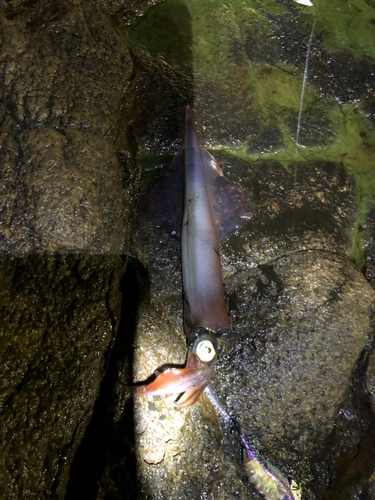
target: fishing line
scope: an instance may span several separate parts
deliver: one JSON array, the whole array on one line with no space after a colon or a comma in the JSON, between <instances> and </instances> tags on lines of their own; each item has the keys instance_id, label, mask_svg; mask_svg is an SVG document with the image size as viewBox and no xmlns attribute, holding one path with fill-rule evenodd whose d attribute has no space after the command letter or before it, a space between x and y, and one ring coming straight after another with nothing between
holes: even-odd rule
<instances>
[{"instance_id":1,"label":"fishing line","mask_svg":"<svg viewBox=\"0 0 375 500\"><path fill-rule=\"evenodd\" d=\"M289 480L282 475L281 471L274 466L267 460L263 458L249 442L241 431L241 427L238 421L228 413L221 403L210 385L205 387L205 393L212 404L220 419L231 426L231 430L237 431L243 454L243 464L249 480L259 492L263 494L266 500L274 500L278 498L285 500L301 500L301 487L291 479Z\"/></svg>"},{"instance_id":2,"label":"fishing line","mask_svg":"<svg viewBox=\"0 0 375 500\"><path fill-rule=\"evenodd\" d=\"M292 223L292 233L294 233L295 223L295 215L296 193L297 184L298 156L298 152L299 140L301 125L302 109L305 92L306 81L307 79L309 61L311 49L311 45L315 29L316 19L315 19L312 27L309 39L306 57L305 64L303 80L299 111L297 126L296 137L296 160L294 172L294 196L293 200Z\"/></svg>"},{"instance_id":3,"label":"fishing line","mask_svg":"<svg viewBox=\"0 0 375 500\"><path fill-rule=\"evenodd\" d=\"M206 387L204 392L214 407L217 413L222 420L227 423L234 426L239 433L240 429L239 425L234 419L234 418L229 415L220 402L212 388L211 385L206 386Z\"/></svg>"}]
</instances>

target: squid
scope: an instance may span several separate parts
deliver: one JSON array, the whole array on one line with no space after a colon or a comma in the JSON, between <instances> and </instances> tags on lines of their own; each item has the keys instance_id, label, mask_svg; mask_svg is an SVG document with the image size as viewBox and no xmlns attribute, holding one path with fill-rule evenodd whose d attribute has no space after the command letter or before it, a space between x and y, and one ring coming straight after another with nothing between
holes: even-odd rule
<instances>
[{"instance_id":1,"label":"squid","mask_svg":"<svg viewBox=\"0 0 375 500\"><path fill-rule=\"evenodd\" d=\"M172 394L181 394L175 403L180 407L187 407L196 403L212 377L217 355L217 336L230 330L230 323L225 305L221 269L219 248L220 244L234 229L242 227L246 220L252 217L255 210L254 204L241 189L225 177L215 159L200 143L191 109L186 106L184 146L173 160L169 177L178 180L184 175L184 208L181 238L182 272L183 285L184 331L187 340L188 354L185 368L170 368L160 373L156 371L156 378L151 383L136 386L136 392L154 396ZM159 187L156 199L165 203L169 203ZM158 207L151 205L150 212L156 212ZM178 193L179 189L175 187L174 192Z\"/></svg>"}]
</instances>

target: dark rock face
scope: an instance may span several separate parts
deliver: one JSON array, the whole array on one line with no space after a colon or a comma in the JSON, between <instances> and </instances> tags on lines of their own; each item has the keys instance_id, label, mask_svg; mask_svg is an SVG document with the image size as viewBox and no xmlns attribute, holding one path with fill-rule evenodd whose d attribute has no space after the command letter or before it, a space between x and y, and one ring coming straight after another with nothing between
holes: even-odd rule
<instances>
[{"instance_id":1,"label":"dark rock face","mask_svg":"<svg viewBox=\"0 0 375 500\"><path fill-rule=\"evenodd\" d=\"M1 153L5 164L3 186L4 212L3 251L14 253L37 251L81 251L119 253L123 250L127 213L131 209L130 199L125 190L127 174L118 158L118 151L126 148L125 131L120 130L122 90L132 71L132 63L122 37L115 30L107 17L100 25L96 20L100 13L95 8L86 12L80 7L62 3L58 14L42 11L35 20L30 13L3 20L3 43L1 54L3 65L3 147Z\"/></svg>"},{"instance_id":2,"label":"dark rock face","mask_svg":"<svg viewBox=\"0 0 375 500\"><path fill-rule=\"evenodd\" d=\"M373 296L374 275L373 222L362 198L373 160L373 60L368 56L355 57L346 49L332 54L324 44L325 26L317 30L312 47L306 102L300 126L299 149L294 143L305 58L312 22L293 1L282 0L271 15L256 2L212 6L206 2L162 1L159 11L152 9L133 27L126 43L123 27L154 2L21 2L14 0L0 5L1 66L0 104L2 225L0 230L2 335L1 339L2 433L0 494L1 498L182 499L263 498L245 479L237 437L222 425L205 396L191 409L175 409L174 396L155 398L133 395L128 385L146 378L164 363L184 364L187 349L182 331L182 290L179 240L176 234L165 235L140 208L137 220L132 220L140 192L149 190L182 143L184 105L193 105L202 142L213 151L226 176L241 186L254 200L258 211L242 230L232 235L221 247L224 286L233 330L219 338L218 362L212 383L224 407L240 421L251 442L286 475L302 482L304 500L370 499L373 492L374 393ZM361 247L360 228L366 229L365 277L349 258ZM346 103L365 113L347 112Z\"/></svg>"},{"instance_id":3,"label":"dark rock face","mask_svg":"<svg viewBox=\"0 0 375 500\"><path fill-rule=\"evenodd\" d=\"M373 208L369 212L365 225L360 228L365 234L366 252L365 271L365 275L367 279L374 288L375 284L375 244L375 212Z\"/></svg>"},{"instance_id":4,"label":"dark rock face","mask_svg":"<svg viewBox=\"0 0 375 500\"><path fill-rule=\"evenodd\" d=\"M245 228L222 245L222 261L228 309L233 329L219 339L219 356L212 384L228 411L239 418L243 428L252 432L254 445L286 474L304 478L304 498L323 498L328 489L329 467L338 461L346 466L350 461L341 462L338 442L348 429L348 421L337 416L338 408L350 405L352 414L351 427L371 428L373 421L372 413L361 412L357 386L363 382L363 375L355 367L357 363L364 370L363 357L371 331L370 318L374 291L345 254L350 248L350 237L356 214L354 181L336 165L320 163L303 167L297 190L293 190L294 179L283 166L273 163L251 164L217 154L226 173L251 191L258 210ZM208 462L196 458L207 471L217 462L217 475L210 472L194 486L194 494L183 486L198 475L189 466L193 451L188 448L174 457L169 455L163 441L165 432L178 431L182 411L173 411L170 405L175 397L164 398L165 402L137 397L135 415L139 460L138 468L144 482L153 485L152 498L162 498L169 494L181 498L208 496L212 498L253 498L253 489L241 480L238 444L226 435L222 440L222 448L213 452ZM151 236L149 222L141 216L137 236L138 254L150 271L150 292L181 332L181 282L179 274L179 247L177 241L157 231ZM169 323L146 323L147 313L141 310L135 347L135 380L142 380L165 362L182 363L182 356L164 331ZM210 449L211 435L205 419L209 404L202 397L200 416L194 407L195 427L206 429L199 439ZM356 483L349 473L346 482L339 483L331 498L343 492L342 483L350 491ZM195 429L186 414L184 422L184 442ZM155 481L155 468L165 471L164 481ZM352 448L366 433L356 432L351 442ZM358 400L349 402L350 390L356 391ZM358 470L366 477L363 464L357 463ZM181 439L174 434L167 446ZM336 446L336 455L324 456ZM157 411L166 417L161 425Z\"/></svg>"},{"instance_id":5,"label":"dark rock face","mask_svg":"<svg viewBox=\"0 0 375 500\"><path fill-rule=\"evenodd\" d=\"M4 498L64 498L72 459L90 420L119 323L121 301L119 281L125 270L124 261L129 245L129 224L135 201L137 168L129 160L125 126L122 115L123 89L132 72L132 63L121 32L121 23L113 16L122 6L111 2L110 8L89 2L14 2L1 3L1 75L0 96L1 148L0 152L2 219L0 242L1 262L1 338L2 432L0 496Z\"/></svg>"},{"instance_id":6,"label":"dark rock face","mask_svg":"<svg viewBox=\"0 0 375 500\"><path fill-rule=\"evenodd\" d=\"M72 459L89 421L98 393L99 385L107 366L110 349L119 321L119 302L118 283L124 268L121 257L90 256L84 257L33 254L25 257L1 257L1 279L3 284L1 293L2 317L6 324L1 342L2 357L1 372L3 407L1 416L2 448L2 469L7 472L2 476L1 492L2 498L52 498L63 498Z\"/></svg>"},{"instance_id":7,"label":"dark rock face","mask_svg":"<svg viewBox=\"0 0 375 500\"><path fill-rule=\"evenodd\" d=\"M244 428L258 430L263 446L267 449L274 449L272 461L282 460L277 451L283 442L286 449L291 442L297 454L287 460L291 471L301 470L298 475L311 478L311 472L318 477L318 485L322 483L322 463L316 475L314 455L323 447L334 425L337 409L343 399L355 365L368 339L370 310L374 293L353 265L345 258L334 256L329 252L305 251L282 257L255 270L237 274L228 280L229 290L236 290L236 296L232 313L235 325L231 334L222 339L223 356L217 370L219 380L215 386L234 413L242 416ZM317 495L316 487L312 484L311 489ZM306 498L312 498L306 490ZM361 305L357 304L361 295Z\"/></svg>"}]
</instances>

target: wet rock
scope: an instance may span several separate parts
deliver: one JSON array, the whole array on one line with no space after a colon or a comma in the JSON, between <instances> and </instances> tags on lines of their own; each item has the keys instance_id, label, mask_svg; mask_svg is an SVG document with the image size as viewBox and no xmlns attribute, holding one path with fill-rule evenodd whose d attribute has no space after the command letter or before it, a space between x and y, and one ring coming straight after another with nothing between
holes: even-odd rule
<instances>
[{"instance_id":1,"label":"wet rock","mask_svg":"<svg viewBox=\"0 0 375 500\"><path fill-rule=\"evenodd\" d=\"M374 209L371 209L368 214L364 225L359 228L361 233L365 235L364 239L366 251L365 256L365 262L364 273L367 279L374 288L375 286L375 244L375 213Z\"/></svg>"},{"instance_id":2,"label":"wet rock","mask_svg":"<svg viewBox=\"0 0 375 500\"><path fill-rule=\"evenodd\" d=\"M244 49L247 57L251 62L274 65L285 62L297 65L300 61L300 51L306 49L305 43L308 39L310 31L309 26L301 20L298 7L289 2L288 8L282 13L274 13L265 9L256 11L249 12L250 21L245 28L244 45Z\"/></svg>"},{"instance_id":3,"label":"wet rock","mask_svg":"<svg viewBox=\"0 0 375 500\"><path fill-rule=\"evenodd\" d=\"M371 335L370 320L373 290L348 255L360 260L354 250L360 237L358 229L363 206L357 196L360 179L350 173L360 168L358 153L362 139L370 144L374 133L363 124L359 126L361 140L354 145L348 136L348 154L343 149L345 128L353 117L343 118L337 102L349 102L356 96L364 96L367 90L342 74L345 64L370 67L372 63L343 52L330 55L317 34L312 43L311 65L300 127L299 148L294 145L306 52L312 25L294 4L283 2L273 14L246 7L222 6L210 20L210 26L202 37L212 49L209 55L193 40L194 106L201 141L211 149L227 177L249 192L257 207L256 213L243 229L222 244L221 253L227 304L233 331L219 338L219 358L213 383L225 407L240 420L252 443L286 475L302 482L303 498L310 500L354 495L371 474L372 461L364 442L371 439L372 411L363 411L370 401L362 388L367 367L364 356ZM138 447L138 470L144 489L152 499L167 496L182 498L264 498L244 480L238 443L226 428L218 438L217 470L224 475L199 477L202 483L193 490L187 478L198 465L189 461L183 480L176 485L176 476L163 438L167 429L181 428L180 411L169 406L174 397L137 400L135 416ZM149 294L169 317L157 324L162 346L170 334L170 322L182 333L180 258L178 239L170 226L168 237L148 219L141 207L133 252L149 272ZM164 358L146 341L140 316L137 331L138 366L148 368L134 380L144 379L163 363L181 362L173 346ZM194 413L196 428L204 426L201 411L209 406L204 397L195 407L185 410L186 420L181 434L174 434L174 439L184 441L191 438L190 414ZM158 160L153 171L151 158L144 155L144 192L148 190L167 165L166 157ZM210 437L204 428L194 445L209 447ZM317 88L336 97L336 101L318 102ZM197 30L204 9L203 5L196 8L199 15L191 21ZM147 137L136 127L134 132L142 144L147 144ZM332 81L327 81L331 63L337 65ZM345 434L352 432L348 452L344 448ZM201 468L206 466L205 458L196 456ZM209 424L216 430L218 421L213 416ZM318 70L323 60L327 66L321 75ZM158 422L156 410L167 416ZM146 306L141 315L150 314ZM356 460L355 449L362 450ZM284 8L289 14L279 14Z\"/></svg>"},{"instance_id":4,"label":"wet rock","mask_svg":"<svg viewBox=\"0 0 375 500\"><path fill-rule=\"evenodd\" d=\"M243 230L222 245L223 255L222 262L226 273L233 273L242 268L248 268L260 263L266 263L287 252L317 248L340 252L350 253L354 232L357 213L355 187L355 181L339 164L323 162L298 164L285 167L279 163L271 162L255 162L251 163L218 154L217 159L228 177L246 190L252 198L256 206L256 213Z\"/></svg>"},{"instance_id":5,"label":"wet rock","mask_svg":"<svg viewBox=\"0 0 375 500\"><path fill-rule=\"evenodd\" d=\"M263 148L267 150L273 150L280 145L281 139L279 130L275 123L271 123L262 119L252 97L253 89L247 80L246 73L237 69L238 79L236 87L230 82L228 86L224 88L216 83L197 80L195 84L197 88L194 103L194 109L200 135L206 146L220 149L224 145L232 144L231 146L237 147L245 142L250 136L256 152L260 152ZM268 141L272 133L272 141Z\"/></svg>"},{"instance_id":6,"label":"wet rock","mask_svg":"<svg viewBox=\"0 0 375 500\"><path fill-rule=\"evenodd\" d=\"M375 353L371 352L368 358L368 367L366 373L366 388L370 396L371 404L371 405L375 412Z\"/></svg>"},{"instance_id":7,"label":"wet rock","mask_svg":"<svg viewBox=\"0 0 375 500\"><path fill-rule=\"evenodd\" d=\"M316 468L314 472L322 474L329 480L325 494L325 498L329 499L344 498L371 498L371 487L374 465L373 445L375 438L375 416L373 404L366 384L371 376L371 363L370 359L373 353L373 343L370 338L358 359L352 374L349 388L337 414L333 428L327 439L328 446L320 448L315 458ZM315 494L320 497L325 487L324 481L315 482ZM371 337L373 337L373 318L372 318L370 330Z\"/></svg>"},{"instance_id":8,"label":"wet rock","mask_svg":"<svg viewBox=\"0 0 375 500\"><path fill-rule=\"evenodd\" d=\"M332 141L334 133L334 126L332 122L324 116L324 112L320 114L315 113L302 116L299 125L298 123L298 119L294 118L289 119L287 125L289 129L291 138L296 135L298 129L298 143L305 147L313 147L319 144L320 148L329 145Z\"/></svg>"},{"instance_id":9,"label":"wet rock","mask_svg":"<svg viewBox=\"0 0 375 500\"><path fill-rule=\"evenodd\" d=\"M4 324L1 342L2 358L1 370L2 396L1 431L3 436L1 457L4 474L1 480L1 497L6 498L20 498L26 495L30 498L50 497L63 498L72 459L89 420L98 394L99 385L107 366L109 350L119 322L119 305L118 282L124 270L121 257L84 257L49 255L45 254L20 257L1 256L1 280L3 284L1 291L1 314Z\"/></svg>"},{"instance_id":10,"label":"wet rock","mask_svg":"<svg viewBox=\"0 0 375 500\"><path fill-rule=\"evenodd\" d=\"M1 256L1 316L4 321L1 344L2 438L0 494L1 498L64 498L72 459L90 420L119 323L120 307L119 281L125 269L124 260L129 245L130 221L135 202L137 167L129 152L122 112L123 89L132 72L132 63L117 20L113 21L114 4L111 12L102 4L62 2L55 3L10 1L1 5L1 39L0 58L2 81L0 93L1 146L0 152L1 172L2 225L0 238Z\"/></svg>"},{"instance_id":11,"label":"wet rock","mask_svg":"<svg viewBox=\"0 0 375 500\"><path fill-rule=\"evenodd\" d=\"M259 11L252 11L249 16L249 21L246 26L243 47L247 57L251 62L263 65L277 66L288 64L303 71L313 24L308 21L306 16L293 2L284 2L284 9L276 9L272 6L268 6L268 10L264 9L261 16ZM318 32L323 27L317 19L317 30L311 40L308 73L310 82L318 87L320 91L328 96L333 96L342 103L350 102L356 99L365 99L372 85L371 76L375 69L374 60L364 52L354 54L349 50L339 50L329 53L325 42L332 34ZM365 15L366 28L370 34L372 28L369 16ZM321 5L321 14L328 17L322 22L331 22L330 15L324 12L325 8Z\"/></svg>"},{"instance_id":12,"label":"wet rock","mask_svg":"<svg viewBox=\"0 0 375 500\"><path fill-rule=\"evenodd\" d=\"M269 264L248 273L246 278L236 274L230 281L236 293L232 313L233 331L221 340L222 352L216 372L218 379L216 388L232 412L242 417L245 428L259 431L260 441L267 450L275 450L270 462L282 460L279 449L288 449L288 443L293 444L293 451L287 460L291 472L300 470L297 476L311 479L308 465L333 428L337 409L343 399L356 362L365 346L369 335L369 314L374 292L348 260L325 252L307 251L280 258ZM243 283L240 288L234 284ZM312 498L306 491L306 498ZM359 293L362 300L358 304Z\"/></svg>"},{"instance_id":13,"label":"wet rock","mask_svg":"<svg viewBox=\"0 0 375 500\"><path fill-rule=\"evenodd\" d=\"M138 154L146 153L152 151L155 160L155 154L170 154L170 150L176 150L182 145L183 123L181 111L185 108L187 102L192 101L193 83L191 75L169 65L162 58L153 58L141 48L135 45L131 49L134 66L134 72L125 93L126 100L125 117L130 125L129 130L130 142Z\"/></svg>"},{"instance_id":14,"label":"wet rock","mask_svg":"<svg viewBox=\"0 0 375 500\"><path fill-rule=\"evenodd\" d=\"M43 30L39 31L32 21L33 14L16 16L16 20L9 20L5 17L1 55L4 71L4 122L2 128L4 141L1 153L6 168L3 173L4 221L2 246L7 252L81 250L121 252L124 240L124 222L131 207L131 194L123 190L125 174L116 152L126 147L124 134L114 128L121 118L122 90L132 71L132 65L125 43L108 21L98 24L94 16L100 16L100 11L94 9L86 14L80 9L62 3L59 13L51 17L48 8L38 16L47 16ZM111 145L110 137L117 141L116 149Z\"/></svg>"},{"instance_id":15,"label":"wet rock","mask_svg":"<svg viewBox=\"0 0 375 500\"><path fill-rule=\"evenodd\" d=\"M363 498L364 500L366 499L373 500L375 497L375 478L373 475L370 480L363 487L359 493L358 498L361 499Z\"/></svg>"}]
</instances>

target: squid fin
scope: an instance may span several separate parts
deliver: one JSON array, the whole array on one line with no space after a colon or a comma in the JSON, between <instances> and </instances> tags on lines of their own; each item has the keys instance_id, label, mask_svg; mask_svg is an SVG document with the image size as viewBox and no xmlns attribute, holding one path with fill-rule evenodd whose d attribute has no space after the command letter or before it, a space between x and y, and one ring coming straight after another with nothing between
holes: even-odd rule
<instances>
[{"instance_id":1,"label":"squid fin","mask_svg":"<svg viewBox=\"0 0 375 500\"><path fill-rule=\"evenodd\" d=\"M247 194L237 185L224 176L216 160L204 147L200 145L204 173L208 195L210 201L216 236L219 243L225 240L234 230L242 227L245 223L255 212L255 205ZM140 203L139 212L143 213L167 234L177 239L181 238L184 202L184 177L185 155L183 146L174 158L169 168L167 168L164 174L153 186Z\"/></svg>"}]
</instances>

